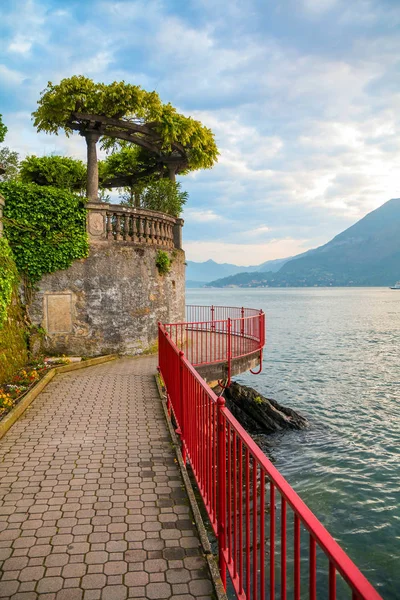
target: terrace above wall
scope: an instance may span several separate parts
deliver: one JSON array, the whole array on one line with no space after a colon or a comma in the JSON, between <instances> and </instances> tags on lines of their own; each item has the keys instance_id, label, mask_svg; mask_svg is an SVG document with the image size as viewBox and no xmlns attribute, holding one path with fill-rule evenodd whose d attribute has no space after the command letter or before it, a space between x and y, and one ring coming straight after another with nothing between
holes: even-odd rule
<instances>
[{"instance_id":1,"label":"terrace above wall","mask_svg":"<svg viewBox=\"0 0 400 600\"><path fill-rule=\"evenodd\" d=\"M139 208L127 207L105 203L88 202L86 206L88 210L87 226L90 242L123 242L133 244L146 245L169 249L182 249L182 235L183 219L174 217L155 211Z\"/></svg>"}]
</instances>

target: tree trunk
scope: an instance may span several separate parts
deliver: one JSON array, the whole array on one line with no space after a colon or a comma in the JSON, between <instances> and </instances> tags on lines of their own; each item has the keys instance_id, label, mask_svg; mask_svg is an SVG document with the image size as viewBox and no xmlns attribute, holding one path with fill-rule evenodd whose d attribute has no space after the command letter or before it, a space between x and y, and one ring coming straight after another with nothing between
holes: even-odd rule
<instances>
[{"instance_id":1,"label":"tree trunk","mask_svg":"<svg viewBox=\"0 0 400 600\"><path fill-rule=\"evenodd\" d=\"M134 195L134 205L136 208L140 208L140 194L138 190L135 190Z\"/></svg>"},{"instance_id":2,"label":"tree trunk","mask_svg":"<svg viewBox=\"0 0 400 600\"><path fill-rule=\"evenodd\" d=\"M97 142L101 136L97 132L89 131L85 135L87 146L87 199L92 202L99 202L98 191L99 186L97 152L96 147Z\"/></svg>"},{"instance_id":3,"label":"tree trunk","mask_svg":"<svg viewBox=\"0 0 400 600\"><path fill-rule=\"evenodd\" d=\"M169 179L174 182L176 181L176 165L172 164L168 164L167 167L168 167L168 171Z\"/></svg>"}]
</instances>

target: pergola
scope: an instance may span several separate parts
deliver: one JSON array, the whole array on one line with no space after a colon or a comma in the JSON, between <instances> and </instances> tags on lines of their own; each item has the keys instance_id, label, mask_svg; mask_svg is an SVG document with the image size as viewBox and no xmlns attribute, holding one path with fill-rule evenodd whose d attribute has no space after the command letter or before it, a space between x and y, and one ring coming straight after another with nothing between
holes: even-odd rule
<instances>
[{"instance_id":1,"label":"pergola","mask_svg":"<svg viewBox=\"0 0 400 600\"><path fill-rule=\"evenodd\" d=\"M163 141L156 128L158 123L144 123L107 117L101 115L72 112L67 124L70 129L78 132L86 138L88 150L88 197L94 200L91 185L94 173L89 171L97 168L96 144L100 137L104 136L129 142L141 147L147 150L154 155L156 164L137 174L120 175L106 181L108 188L130 186L143 177L155 173L166 174L170 180L175 181L176 175L188 168L189 160L185 148L177 142L172 142L170 152L163 151ZM97 198L97 188L94 194Z\"/></svg>"}]
</instances>

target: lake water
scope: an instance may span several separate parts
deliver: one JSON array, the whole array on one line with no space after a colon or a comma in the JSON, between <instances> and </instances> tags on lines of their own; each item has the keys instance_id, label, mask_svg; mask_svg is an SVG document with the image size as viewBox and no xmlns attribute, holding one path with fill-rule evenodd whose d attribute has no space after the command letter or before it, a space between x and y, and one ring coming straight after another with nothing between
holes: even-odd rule
<instances>
[{"instance_id":1,"label":"lake water","mask_svg":"<svg viewBox=\"0 0 400 600\"><path fill-rule=\"evenodd\" d=\"M186 304L213 304L262 308L267 316L267 342L262 375L243 374L236 379L298 411L309 419L310 427L303 431L267 436L264 449L276 466L386 600L400 598L400 291L378 288L295 288L289 289L187 289Z\"/></svg>"}]
</instances>

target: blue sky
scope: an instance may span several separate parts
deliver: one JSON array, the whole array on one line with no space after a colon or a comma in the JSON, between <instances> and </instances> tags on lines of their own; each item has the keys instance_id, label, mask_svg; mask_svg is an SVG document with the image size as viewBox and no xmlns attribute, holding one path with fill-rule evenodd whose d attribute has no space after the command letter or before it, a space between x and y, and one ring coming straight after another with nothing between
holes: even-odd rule
<instances>
[{"instance_id":1,"label":"blue sky","mask_svg":"<svg viewBox=\"0 0 400 600\"><path fill-rule=\"evenodd\" d=\"M122 79L150 90L156 89L164 102L171 101L182 113L198 118L214 130L221 155L214 169L185 176L182 185L191 194L185 213L184 239L188 259L253 264L270 259L292 255L321 244L391 198L400 196L400 2L396 0L136 0L115 2L111 0L2 0L0 7L0 112L9 129L5 143L23 155L59 153L84 158L86 145L80 137L51 136L35 133L30 117L40 93L50 79L54 82L77 73L105 82Z\"/></svg>"}]
</instances>

